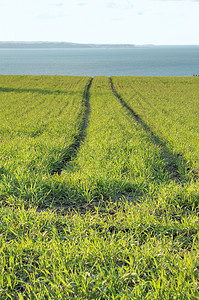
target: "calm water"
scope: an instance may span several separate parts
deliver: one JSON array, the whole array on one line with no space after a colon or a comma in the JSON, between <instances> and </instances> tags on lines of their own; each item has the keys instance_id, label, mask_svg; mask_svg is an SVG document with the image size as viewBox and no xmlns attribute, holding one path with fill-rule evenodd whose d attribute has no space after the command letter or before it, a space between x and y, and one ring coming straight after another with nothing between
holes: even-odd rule
<instances>
[{"instance_id":1,"label":"calm water","mask_svg":"<svg viewBox=\"0 0 199 300\"><path fill-rule=\"evenodd\" d=\"M130 49L44 49L0 49L0 74L23 74L38 75L42 74L55 75L87 75L91 76L104 75L108 76L115 75L155 76L191 76L194 74L199 74L199 46L180 46L176 47L172 46L168 47L142 47Z\"/></svg>"}]
</instances>

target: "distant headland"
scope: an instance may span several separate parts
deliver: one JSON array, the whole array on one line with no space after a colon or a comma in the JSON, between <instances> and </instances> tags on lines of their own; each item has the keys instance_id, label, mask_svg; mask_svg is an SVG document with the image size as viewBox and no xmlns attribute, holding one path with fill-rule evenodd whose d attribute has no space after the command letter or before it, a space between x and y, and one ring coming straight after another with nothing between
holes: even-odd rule
<instances>
[{"instance_id":1,"label":"distant headland","mask_svg":"<svg viewBox=\"0 0 199 300\"><path fill-rule=\"evenodd\" d=\"M42 42L44 41L39 42L35 42L13 41L9 41L3 42L5 41L0 41L0 49L9 48L17 48L21 49L36 48L133 48L137 46L133 44L86 44L67 42Z\"/></svg>"}]
</instances>

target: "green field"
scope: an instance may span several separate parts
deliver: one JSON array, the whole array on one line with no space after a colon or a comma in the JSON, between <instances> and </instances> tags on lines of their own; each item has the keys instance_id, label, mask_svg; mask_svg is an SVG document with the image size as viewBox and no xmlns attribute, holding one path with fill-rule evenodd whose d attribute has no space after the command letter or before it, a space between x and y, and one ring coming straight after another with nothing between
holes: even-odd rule
<instances>
[{"instance_id":1,"label":"green field","mask_svg":"<svg viewBox=\"0 0 199 300\"><path fill-rule=\"evenodd\" d=\"M0 75L0 203L0 299L199 299L198 277L199 273L198 219L199 195L199 78L151 77L110 77L26 76L4 76Z\"/></svg>"}]
</instances>

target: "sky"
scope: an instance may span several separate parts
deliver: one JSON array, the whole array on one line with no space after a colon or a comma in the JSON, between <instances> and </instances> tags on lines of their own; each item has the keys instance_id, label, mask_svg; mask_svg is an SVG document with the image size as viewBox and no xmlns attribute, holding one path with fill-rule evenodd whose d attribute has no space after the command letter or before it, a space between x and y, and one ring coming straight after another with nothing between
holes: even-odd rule
<instances>
[{"instance_id":1,"label":"sky","mask_svg":"<svg viewBox=\"0 0 199 300\"><path fill-rule=\"evenodd\" d=\"M101 44L105 43L134 44L141 45L145 44L166 45L199 45L199 0L0 0L0 41L60 41L82 43L96 43Z\"/></svg>"}]
</instances>

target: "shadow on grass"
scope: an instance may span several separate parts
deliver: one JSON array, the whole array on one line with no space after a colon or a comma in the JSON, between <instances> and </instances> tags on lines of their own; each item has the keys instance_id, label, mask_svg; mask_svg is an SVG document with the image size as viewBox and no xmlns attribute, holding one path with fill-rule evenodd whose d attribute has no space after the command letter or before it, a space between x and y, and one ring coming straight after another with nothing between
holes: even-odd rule
<instances>
[{"instance_id":1,"label":"shadow on grass","mask_svg":"<svg viewBox=\"0 0 199 300\"><path fill-rule=\"evenodd\" d=\"M63 169L70 167L70 163L77 155L80 147L86 136L86 131L88 124L88 118L90 110L89 97L90 88L92 83L92 78L85 89L83 99L85 107L84 117L78 133L74 141L64 154L58 165L54 166L51 173L55 177L48 180L41 181L40 192L32 192L30 186L30 191L27 191L25 195L16 194L16 197L22 197L24 202L27 201L27 208L32 199L37 203L31 203L37 205L42 210L50 207L50 208L61 211L63 209L66 213L68 210L75 209L84 212L99 205L99 203L104 203L103 205L111 201L120 202L124 199L136 205L138 203L144 199L148 192L147 189L141 189L140 185L126 184L122 191L120 188L120 182L117 180L111 183L109 178L96 180L96 191L92 187L89 191L89 187L79 182L79 186L72 183L67 184L61 174ZM143 128L147 132L150 139L160 150L163 158L165 162L166 170L172 180L178 182L182 185L188 181L186 177L182 175L182 168L185 168L184 163L187 163L183 157L173 154L164 141L161 140L152 130L125 102L115 90L115 89L111 80L112 91L115 95L128 110L134 118ZM38 198L38 202L34 200Z\"/></svg>"},{"instance_id":2,"label":"shadow on grass","mask_svg":"<svg viewBox=\"0 0 199 300\"><path fill-rule=\"evenodd\" d=\"M86 87L84 92L83 99L85 107L85 113L83 118L83 122L82 122L77 135L74 138L74 142L72 143L64 154L62 159L57 166L53 170L51 173L51 175L57 173L60 175L63 169L66 165L69 162L76 157L80 147L82 143L85 139L86 135L86 129L88 125L88 118L90 110L89 97L90 97L89 93L93 78L92 77L89 83Z\"/></svg>"},{"instance_id":3,"label":"shadow on grass","mask_svg":"<svg viewBox=\"0 0 199 300\"><path fill-rule=\"evenodd\" d=\"M71 91L54 90L53 91L51 90L35 89L20 89L12 88L0 87L0 92L8 93L12 92L17 93L37 93L45 95L54 95L52 94L59 95L73 95L79 92Z\"/></svg>"},{"instance_id":4,"label":"shadow on grass","mask_svg":"<svg viewBox=\"0 0 199 300\"><path fill-rule=\"evenodd\" d=\"M183 183L184 183L188 180L189 181L188 173L191 172L191 176L195 181L198 180L198 174L194 173L189 167L189 164L183 156L183 155L179 154L175 154L171 151L167 145L167 142L161 139L150 127L133 109L129 106L123 98L116 90L113 83L112 78L110 78L110 82L112 90L114 94L119 100L124 107L129 111L137 123L141 125L144 130L149 134L154 144L160 148L163 159L166 161L167 169L167 171L171 179L178 182Z\"/></svg>"}]
</instances>

